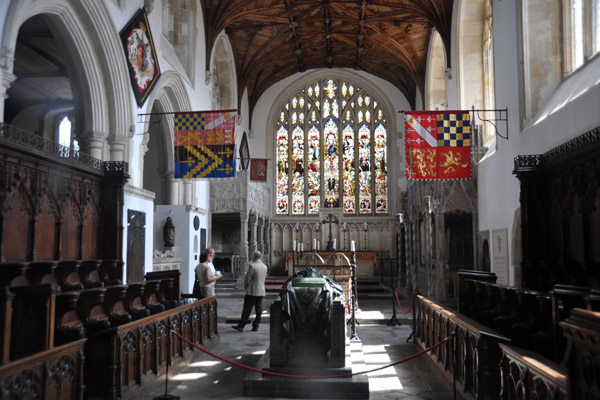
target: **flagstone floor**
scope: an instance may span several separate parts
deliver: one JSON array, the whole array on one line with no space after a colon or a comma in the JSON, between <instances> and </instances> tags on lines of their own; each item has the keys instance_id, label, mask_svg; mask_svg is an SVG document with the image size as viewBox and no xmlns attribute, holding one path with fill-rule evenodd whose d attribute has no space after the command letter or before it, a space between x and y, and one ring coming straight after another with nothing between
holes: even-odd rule
<instances>
[{"instance_id":1,"label":"flagstone floor","mask_svg":"<svg viewBox=\"0 0 600 400\"><path fill-rule=\"evenodd\" d=\"M412 332L409 319L401 313L396 314L402 325L387 326L392 316L391 298L359 299L361 309L357 314L357 321L362 322L356 329L358 337L362 340L365 363L364 368L370 370L387 365L417 353L422 350L417 344L407 343L407 339ZM138 400L153 400L167 393L183 400L200 399L249 399L243 396L243 381L247 371L207 355L201 355L197 360L181 370L177 375L169 379L168 388L163 384L144 396L140 396ZM453 398L452 383L441 375L438 368L427 356L423 355L407 362L367 374L369 378L370 400L400 399L404 400L433 399L449 400ZM269 322L268 307L274 298L265 299L265 311L259 332L252 332L249 327L241 334L230 327L241 314L243 299L240 294L218 295L219 328L220 343L211 350L215 354L244 365L254 366L269 346ZM281 398L262 398L277 400Z\"/></svg>"}]
</instances>

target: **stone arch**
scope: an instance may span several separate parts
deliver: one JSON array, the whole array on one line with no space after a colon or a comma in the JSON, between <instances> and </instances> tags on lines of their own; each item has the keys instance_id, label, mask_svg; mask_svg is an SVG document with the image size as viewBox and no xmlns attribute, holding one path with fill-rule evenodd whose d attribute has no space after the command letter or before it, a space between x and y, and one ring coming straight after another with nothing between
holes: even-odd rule
<instances>
[{"instance_id":1,"label":"stone arch","mask_svg":"<svg viewBox=\"0 0 600 400\"><path fill-rule=\"evenodd\" d=\"M446 51L441 36L438 31L434 29L432 33L429 47L426 77L425 99L426 109L432 110L437 109L443 110L447 109L446 78L445 79L446 63Z\"/></svg>"},{"instance_id":2,"label":"stone arch","mask_svg":"<svg viewBox=\"0 0 600 400\"><path fill-rule=\"evenodd\" d=\"M140 148L140 168L143 187L148 187L148 182L143 183L143 178L147 167L145 159L145 155L149 149L151 135L160 135L153 138L159 146L157 157L157 172L161 179L160 186L160 192L173 194L175 187L179 187L181 182L174 182L174 138L173 134L174 122L174 115L169 113L181 111L188 111L193 109L183 81L179 73L172 71L167 71L161 75L154 90L148 99L149 112L158 114L149 118L144 127L144 132L148 133L142 141ZM165 203L176 204L175 196L169 195L161 199L158 195L156 199L157 204Z\"/></svg>"},{"instance_id":3,"label":"stone arch","mask_svg":"<svg viewBox=\"0 0 600 400\"><path fill-rule=\"evenodd\" d=\"M484 108L483 46L484 42L483 29L474 29L474 27L479 27L483 28L485 6L486 0L461 0L458 6L457 31L456 41L458 74L457 72L458 85L458 109L469 109L473 106L480 109Z\"/></svg>"},{"instance_id":4,"label":"stone arch","mask_svg":"<svg viewBox=\"0 0 600 400\"><path fill-rule=\"evenodd\" d=\"M212 80L211 84L213 96L213 109L234 109L238 108L237 82L236 77L233 51L230 43L226 36L223 32L217 39L215 43L211 58L211 67L210 76Z\"/></svg>"},{"instance_id":5,"label":"stone arch","mask_svg":"<svg viewBox=\"0 0 600 400\"><path fill-rule=\"evenodd\" d=\"M126 146L133 129L132 121L133 115L130 84L125 59L116 28L105 3L94 0L44 1L27 0L18 2L11 2L2 37L2 52L3 96L16 77L13 73L14 67L14 51L20 28L25 21L32 17L43 14L48 16L57 34L70 51L65 52L73 69L75 82L78 87L76 105L79 136L86 142L84 146L85 151L97 158L124 161ZM4 104L0 112L4 115Z\"/></svg>"}]
</instances>

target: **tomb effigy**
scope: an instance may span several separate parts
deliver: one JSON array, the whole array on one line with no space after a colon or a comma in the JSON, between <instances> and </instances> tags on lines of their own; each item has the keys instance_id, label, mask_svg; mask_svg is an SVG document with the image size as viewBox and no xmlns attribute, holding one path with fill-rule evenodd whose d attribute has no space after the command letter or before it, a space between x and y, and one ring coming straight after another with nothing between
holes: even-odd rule
<instances>
[{"instance_id":1,"label":"tomb effigy","mask_svg":"<svg viewBox=\"0 0 600 400\"><path fill-rule=\"evenodd\" d=\"M350 339L346 331L346 309L344 305L344 292L341 286L328 276L309 266L286 281L282 287L279 298L270 307L270 348L258 363L258 368L265 371L280 374L280 376L272 376L267 373L250 372L244 382L244 396L361 399L369 398L368 375L352 375L358 360L362 361L362 344L357 337ZM297 378L302 375L308 378Z\"/></svg>"}]
</instances>

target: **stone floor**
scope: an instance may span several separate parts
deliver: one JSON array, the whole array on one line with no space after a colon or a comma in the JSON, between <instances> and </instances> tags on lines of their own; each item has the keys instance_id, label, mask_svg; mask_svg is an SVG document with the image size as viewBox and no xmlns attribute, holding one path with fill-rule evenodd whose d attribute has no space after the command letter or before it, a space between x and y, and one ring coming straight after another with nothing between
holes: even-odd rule
<instances>
[{"instance_id":1,"label":"stone floor","mask_svg":"<svg viewBox=\"0 0 600 400\"><path fill-rule=\"evenodd\" d=\"M412 332L410 315L404 315L398 308L397 317L401 325L387 326L393 315L391 296L360 296L357 318L356 334L362 342L366 369L370 370L401 360L422 350L418 345L406 341ZM184 368L175 376L170 378L167 387L163 384L144 396L140 396L138 400L151 400L165 395L165 391L172 396L179 396L181 400L202 399L249 399L243 396L243 381L248 371L207 355L203 354L188 366ZM368 374L370 396L370 400L399 399L413 400L422 399L453 399L452 383L439 373L438 368L425 354L407 362ZM268 307L274 299L273 295L265 298L263 320L258 332L253 332L248 324L242 333L231 328L241 314L243 299L241 293L217 293L218 305L220 343L210 350L220 356L244 365L254 367L269 345L269 322ZM405 300L401 303L406 310L409 306L409 301ZM280 399L271 397L262 399ZM328 398L324 395L320 398Z\"/></svg>"}]
</instances>

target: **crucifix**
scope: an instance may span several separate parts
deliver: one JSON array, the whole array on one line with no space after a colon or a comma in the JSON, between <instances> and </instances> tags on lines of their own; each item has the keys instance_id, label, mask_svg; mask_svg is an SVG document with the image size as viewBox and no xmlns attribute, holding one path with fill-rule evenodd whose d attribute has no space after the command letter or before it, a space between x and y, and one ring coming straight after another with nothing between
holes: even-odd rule
<instances>
[{"instance_id":1,"label":"crucifix","mask_svg":"<svg viewBox=\"0 0 600 400\"><path fill-rule=\"evenodd\" d=\"M324 224L329 224L329 233L326 251L330 251L334 250L334 243L332 239L332 230L331 228L334 223L338 225L339 221L338 217L330 213L327 216L322 222Z\"/></svg>"}]
</instances>

